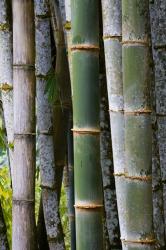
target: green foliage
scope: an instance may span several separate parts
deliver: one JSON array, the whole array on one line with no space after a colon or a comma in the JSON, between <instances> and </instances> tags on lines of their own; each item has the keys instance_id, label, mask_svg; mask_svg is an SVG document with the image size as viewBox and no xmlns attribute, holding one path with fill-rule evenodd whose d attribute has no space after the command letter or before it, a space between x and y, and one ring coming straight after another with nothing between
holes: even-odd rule
<instances>
[{"instance_id":1,"label":"green foliage","mask_svg":"<svg viewBox=\"0 0 166 250\"><path fill-rule=\"evenodd\" d=\"M59 97L59 93L58 78L57 80L58 76L55 73L55 71L52 67L48 73L47 78L47 82L45 90L45 95L46 93L48 97L48 101L51 103L54 103L58 98Z\"/></svg>"},{"instance_id":2,"label":"green foliage","mask_svg":"<svg viewBox=\"0 0 166 250\"><path fill-rule=\"evenodd\" d=\"M3 166L5 167L0 168L0 199L3 211L5 221L7 229L7 233L8 241L11 248L12 226L12 196L11 181L9 172L9 168L7 166Z\"/></svg>"},{"instance_id":3,"label":"green foliage","mask_svg":"<svg viewBox=\"0 0 166 250\"><path fill-rule=\"evenodd\" d=\"M36 172L36 178L35 193L35 213L36 223L38 219L38 217L40 202L41 191L40 182L40 174L38 173L38 169Z\"/></svg>"}]
</instances>

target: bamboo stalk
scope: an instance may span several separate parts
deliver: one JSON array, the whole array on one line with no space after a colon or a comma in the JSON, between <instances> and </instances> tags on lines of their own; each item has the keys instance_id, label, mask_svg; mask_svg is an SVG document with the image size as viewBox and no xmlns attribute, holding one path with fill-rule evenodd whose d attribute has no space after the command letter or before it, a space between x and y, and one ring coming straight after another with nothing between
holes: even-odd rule
<instances>
[{"instance_id":1,"label":"bamboo stalk","mask_svg":"<svg viewBox=\"0 0 166 250\"><path fill-rule=\"evenodd\" d=\"M36 25L36 67L37 89L37 122L39 137L38 136L39 144L40 166L42 192L43 208L46 227L47 235L48 240L50 249L65 249L64 241L63 232L60 219L59 210L59 187L56 182L58 181L55 177L55 162L53 132L53 106L49 103L47 95L45 91L47 83L47 77L52 66L51 49L50 24L49 10L47 1L40 1L36 0L35 3Z\"/></svg>"},{"instance_id":2,"label":"bamboo stalk","mask_svg":"<svg viewBox=\"0 0 166 250\"><path fill-rule=\"evenodd\" d=\"M102 0L103 26L103 35L105 55L106 70L107 80L107 85L109 106L110 120L111 131L112 145L114 166L114 170L116 190L118 211L120 228L121 238L125 238L126 230L125 208L126 206L126 195L123 191L125 188L125 182L120 176L125 173L124 144L124 106L122 74L122 48L121 44L122 34L121 11L121 0L116 1L114 0L105 1L107 0Z\"/></svg>"},{"instance_id":3,"label":"bamboo stalk","mask_svg":"<svg viewBox=\"0 0 166 250\"><path fill-rule=\"evenodd\" d=\"M82 250L89 249L103 250L103 240L102 209L103 205L101 172L100 163L100 137L99 114L99 43L98 39L99 35L99 31L98 2L94 1L80 1L72 1L71 11L72 19L72 45L71 49L72 65L72 74L73 98L73 116L74 122L73 126L74 140L74 162L75 184L75 202L76 224L76 249Z\"/></svg>"},{"instance_id":4,"label":"bamboo stalk","mask_svg":"<svg viewBox=\"0 0 166 250\"><path fill-rule=\"evenodd\" d=\"M55 71L59 93L59 95L54 104L53 119L54 138L55 146L55 156L56 176L59 176L58 179L62 178L63 172L63 168L66 163L67 141L67 130L69 115L71 108L71 103L70 82L69 71L67 58L66 51L66 47L64 38L64 34L60 9L58 0L54 1L50 0L51 21L53 30L54 39L56 47L56 64Z\"/></svg>"},{"instance_id":5,"label":"bamboo stalk","mask_svg":"<svg viewBox=\"0 0 166 250\"><path fill-rule=\"evenodd\" d=\"M152 45L154 65L155 75L155 82L153 88L155 95L153 95L153 100L155 111L155 122L154 126L155 134L155 149L156 149L153 168L153 192L154 214L154 227L158 242L160 246L165 247L166 245L166 230L164 220L166 221L166 215L164 207L166 208L166 204L164 204L165 198L164 200L165 193L164 189L166 190L164 182L166 176L165 167L166 158L164 153L164 149L166 145L165 125L166 110L165 101L165 81L166 77L164 67L165 67L164 58L166 54L164 47L165 43L165 36L164 32L166 23L164 14L166 9L166 5L165 1L158 0L150 4L151 25L152 41ZM163 214L163 209L164 211L164 217Z\"/></svg>"},{"instance_id":6,"label":"bamboo stalk","mask_svg":"<svg viewBox=\"0 0 166 250\"><path fill-rule=\"evenodd\" d=\"M123 72L124 103L125 113L125 162L126 172L121 177L121 179L125 179L126 184L125 188L126 196L126 234L122 241L124 250L135 249L142 249L146 250L155 249L155 242L153 230L152 192L152 141L151 118L150 91L150 52L149 47L150 43L149 36L150 29L149 24L149 11L148 0L143 2L139 0L122 0L122 44L123 52L122 56Z\"/></svg>"},{"instance_id":7,"label":"bamboo stalk","mask_svg":"<svg viewBox=\"0 0 166 250\"><path fill-rule=\"evenodd\" d=\"M6 127L7 135L7 141L8 145L7 146L9 149L9 165L13 170L13 144L14 140L13 129L13 76L12 65L13 61L12 48L12 32L11 21L9 17L11 16L11 1L1 0L0 3L0 86L3 106L5 123Z\"/></svg>"},{"instance_id":8,"label":"bamboo stalk","mask_svg":"<svg viewBox=\"0 0 166 250\"><path fill-rule=\"evenodd\" d=\"M14 96L14 159L13 180L13 213L12 246L12 250L36 249L36 239L35 216L34 210L35 196L35 132L36 128L35 123L35 44L34 21L34 5L32 0L14 0L13 3L13 70Z\"/></svg>"},{"instance_id":9,"label":"bamboo stalk","mask_svg":"<svg viewBox=\"0 0 166 250\"><path fill-rule=\"evenodd\" d=\"M110 122L108 110L108 102L107 95L106 80L104 76L100 79L101 84L100 89L101 97L100 108L101 106L100 113L100 120L101 134L100 139L101 163L103 182L104 200L106 219L106 225L108 232L110 245L110 249L112 248L121 249L121 245L119 227L118 214L117 207L117 203L115 187L115 182L113 172L113 167L112 150L111 143Z\"/></svg>"}]
</instances>

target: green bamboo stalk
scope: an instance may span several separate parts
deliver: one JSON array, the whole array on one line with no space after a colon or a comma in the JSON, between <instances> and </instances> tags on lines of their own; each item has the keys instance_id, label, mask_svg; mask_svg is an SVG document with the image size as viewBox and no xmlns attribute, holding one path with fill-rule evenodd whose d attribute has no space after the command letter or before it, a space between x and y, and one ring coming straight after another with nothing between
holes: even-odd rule
<instances>
[{"instance_id":1,"label":"green bamboo stalk","mask_svg":"<svg viewBox=\"0 0 166 250\"><path fill-rule=\"evenodd\" d=\"M7 139L9 154L9 165L13 170L13 144L14 140L13 127L13 75L12 66L13 62L12 47L12 29L10 17L11 15L11 1L3 0L1 0L0 3L0 87L2 99L6 129L7 133Z\"/></svg>"},{"instance_id":2,"label":"green bamboo stalk","mask_svg":"<svg viewBox=\"0 0 166 250\"><path fill-rule=\"evenodd\" d=\"M123 192L125 187L125 181L119 176L125 173L124 146L124 113L123 115L124 107L123 89L122 74L122 50L121 41L122 37L121 8L121 0L116 1L114 0L105 1L107 0L102 0L103 27L103 35L105 55L106 70L107 80L107 86L109 106L110 120L111 133L113 154L114 170L116 190L118 211L120 228L121 238L125 238L126 230L125 208L126 206L126 193Z\"/></svg>"},{"instance_id":3,"label":"green bamboo stalk","mask_svg":"<svg viewBox=\"0 0 166 250\"><path fill-rule=\"evenodd\" d=\"M102 209L103 205L101 172L100 163L100 142L99 105L99 31L98 2L94 0L90 1L78 1L72 1L71 11L72 21L72 45L71 49L72 65L72 74L73 98L73 113L74 125L73 129L74 137L74 162L75 184L75 202L76 224L76 249L82 250L89 249L103 250L103 240Z\"/></svg>"},{"instance_id":4,"label":"green bamboo stalk","mask_svg":"<svg viewBox=\"0 0 166 250\"><path fill-rule=\"evenodd\" d=\"M65 249L63 233L59 212L59 196L60 189L58 185L56 185L55 170L55 162L53 132L53 109L52 104L49 103L48 97L46 92L47 82L47 78L49 77L49 73L52 67L51 48L50 20L49 13L48 2L41 0L36 0L35 3L36 25L36 67L37 89L37 124L39 136L38 137L39 148L40 164L41 182L42 192L43 208L46 227L47 235L48 240L50 249Z\"/></svg>"},{"instance_id":5,"label":"green bamboo stalk","mask_svg":"<svg viewBox=\"0 0 166 250\"><path fill-rule=\"evenodd\" d=\"M155 249L155 242L153 230L152 192L152 141L151 118L150 91L150 52L149 47L150 43L149 34L150 30L149 23L149 4L148 0L144 1L136 0L122 0L122 53L123 77L124 99L125 121L125 172L121 176L121 180L125 179L126 184L124 192L126 193L126 234L122 241L124 250L137 249L142 249L146 250Z\"/></svg>"},{"instance_id":6,"label":"green bamboo stalk","mask_svg":"<svg viewBox=\"0 0 166 250\"><path fill-rule=\"evenodd\" d=\"M34 4L33 0L13 0L13 72L14 94L14 158L13 181L13 217L12 226L13 224L12 233L12 250L20 250L27 249L36 250L36 239L35 216L34 206L35 204L35 135L36 131L35 120L35 36L34 29L35 31L34 18Z\"/></svg>"}]
</instances>

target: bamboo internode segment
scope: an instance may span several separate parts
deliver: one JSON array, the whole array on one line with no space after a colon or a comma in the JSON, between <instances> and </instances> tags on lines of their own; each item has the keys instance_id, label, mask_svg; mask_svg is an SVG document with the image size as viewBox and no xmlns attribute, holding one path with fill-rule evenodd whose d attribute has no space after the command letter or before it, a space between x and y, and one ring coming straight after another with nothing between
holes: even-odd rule
<instances>
[{"instance_id":1,"label":"bamboo internode segment","mask_svg":"<svg viewBox=\"0 0 166 250\"><path fill-rule=\"evenodd\" d=\"M86 44L74 44L76 45L72 45L70 48L71 51L80 50L86 50L95 51L99 51L100 49L98 45Z\"/></svg>"},{"instance_id":2,"label":"bamboo internode segment","mask_svg":"<svg viewBox=\"0 0 166 250\"><path fill-rule=\"evenodd\" d=\"M91 203L93 204L76 204L73 206L77 209L99 209L103 208L103 204L95 204Z\"/></svg>"},{"instance_id":3,"label":"bamboo internode segment","mask_svg":"<svg viewBox=\"0 0 166 250\"><path fill-rule=\"evenodd\" d=\"M131 176L127 174L129 173L114 173L114 176L118 177L122 177L132 180L148 181L152 181L152 176L151 175L143 176L139 175L141 176Z\"/></svg>"},{"instance_id":4,"label":"bamboo internode segment","mask_svg":"<svg viewBox=\"0 0 166 250\"><path fill-rule=\"evenodd\" d=\"M91 135L96 134L100 134L101 130L100 132L100 129L86 128L72 128L74 129L70 129L74 132L72 133L79 134L93 134Z\"/></svg>"},{"instance_id":5,"label":"bamboo internode segment","mask_svg":"<svg viewBox=\"0 0 166 250\"><path fill-rule=\"evenodd\" d=\"M6 83L1 83L0 86L0 90L3 91L7 92L13 90L13 88L12 84L5 82Z\"/></svg>"}]
</instances>

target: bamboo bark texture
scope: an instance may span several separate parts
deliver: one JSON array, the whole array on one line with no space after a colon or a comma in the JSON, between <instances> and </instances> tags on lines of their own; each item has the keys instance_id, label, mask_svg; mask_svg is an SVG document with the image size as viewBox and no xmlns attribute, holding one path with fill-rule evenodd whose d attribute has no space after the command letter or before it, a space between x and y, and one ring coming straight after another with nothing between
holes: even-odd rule
<instances>
[{"instance_id":1,"label":"bamboo bark texture","mask_svg":"<svg viewBox=\"0 0 166 250\"><path fill-rule=\"evenodd\" d=\"M159 147L160 164L161 170L161 176L162 182L160 182L160 190L163 189L164 210L165 230L164 240L165 242L166 236L166 187L165 183L166 177L166 171L165 167L166 159L166 132L165 134L166 128L166 84L165 86L166 75L165 71L166 63L166 25L165 15L166 9L166 2L162 0L156 0L151 5L151 12L152 34L152 39L153 57L155 65L155 81L156 103L156 121L158 129L157 133L158 137L157 136ZM162 230L162 228L160 225L159 229ZM163 238L163 233L162 236Z\"/></svg>"},{"instance_id":2,"label":"bamboo bark texture","mask_svg":"<svg viewBox=\"0 0 166 250\"><path fill-rule=\"evenodd\" d=\"M34 4L32 0L13 0L13 72L14 94L14 159L13 180L13 218L12 241L12 250L21 250L25 249L30 250L36 249L36 241L35 218L34 208L35 198L35 134L36 130L35 121L35 49L34 16Z\"/></svg>"},{"instance_id":3,"label":"bamboo bark texture","mask_svg":"<svg viewBox=\"0 0 166 250\"><path fill-rule=\"evenodd\" d=\"M150 91L150 55L149 44L150 46L149 33L150 29L149 22L149 1L131 0L122 0L122 41L123 47L122 51L123 79L124 100L125 122L125 174L122 174L121 178L125 180L126 206L126 233L125 238L122 238L123 248L124 250L139 249L148 250L155 249L155 241L153 231L152 191L152 141L151 118Z\"/></svg>"},{"instance_id":4,"label":"bamboo bark texture","mask_svg":"<svg viewBox=\"0 0 166 250\"><path fill-rule=\"evenodd\" d=\"M76 234L76 249L83 250L87 249L92 250L92 249L103 250L102 215L103 200L102 193L102 180L100 164L100 135L99 112L100 110L99 101L99 32L98 1L93 0L91 1L81 1L77 0L71 2L72 28L72 44L71 49L72 71L73 103L73 113L74 155L75 190Z\"/></svg>"},{"instance_id":5,"label":"bamboo bark texture","mask_svg":"<svg viewBox=\"0 0 166 250\"><path fill-rule=\"evenodd\" d=\"M11 16L11 2L6 0L1 0L0 3L0 86L3 106L5 123L6 127L7 135L7 139L9 151L9 159L11 168L13 168L13 144L14 140L13 129L13 73L12 66L13 62L12 47L12 32L11 21L9 17Z\"/></svg>"},{"instance_id":6,"label":"bamboo bark texture","mask_svg":"<svg viewBox=\"0 0 166 250\"><path fill-rule=\"evenodd\" d=\"M122 13L121 8L121 0L116 1L114 0L105 1L107 0L102 0L103 27L103 33L105 56L106 69L107 81L107 86L109 105L110 120L111 132L113 155L115 180L117 200L119 220L121 237L122 239L125 238L126 230L125 208L126 206L126 194L123 192L125 184L125 180L120 177L125 173L124 144L124 102L123 93L122 70L122 48L121 44L122 34L122 26L121 17Z\"/></svg>"},{"instance_id":7,"label":"bamboo bark texture","mask_svg":"<svg viewBox=\"0 0 166 250\"><path fill-rule=\"evenodd\" d=\"M48 97L46 91L47 81L48 75L52 66L51 49L50 21L49 14L49 10L47 1L40 0L36 0L35 3L36 29L36 63L37 105L37 118L38 138L39 152L40 164L41 182L42 192L43 208L46 227L47 236L49 244L50 250L59 249L65 249L64 241L63 232L60 219L59 210L59 188L57 184L57 176L55 176L55 163L53 125L53 106L49 102Z\"/></svg>"}]
</instances>

